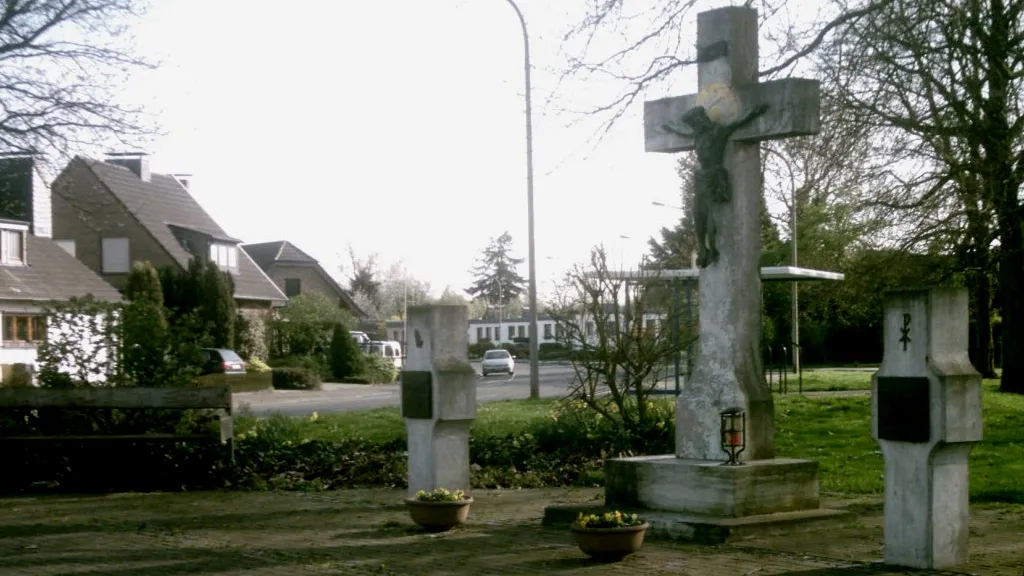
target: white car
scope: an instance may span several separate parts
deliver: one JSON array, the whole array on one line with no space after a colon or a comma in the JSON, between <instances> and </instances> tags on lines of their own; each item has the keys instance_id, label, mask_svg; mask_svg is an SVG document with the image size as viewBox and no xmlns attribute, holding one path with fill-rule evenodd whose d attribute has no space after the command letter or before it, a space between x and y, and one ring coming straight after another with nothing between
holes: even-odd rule
<instances>
[{"instance_id":1,"label":"white car","mask_svg":"<svg viewBox=\"0 0 1024 576\"><path fill-rule=\"evenodd\" d=\"M506 350L500 349L486 351L483 358L481 371L483 376L487 376L492 373L506 373L514 377L515 364L514 357Z\"/></svg>"}]
</instances>

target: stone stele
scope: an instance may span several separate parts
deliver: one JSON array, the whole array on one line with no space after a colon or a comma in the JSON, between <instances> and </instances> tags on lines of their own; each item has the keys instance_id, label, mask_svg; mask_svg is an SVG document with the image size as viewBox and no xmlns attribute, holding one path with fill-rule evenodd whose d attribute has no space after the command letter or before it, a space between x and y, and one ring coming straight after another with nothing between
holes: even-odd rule
<instances>
[{"instance_id":1,"label":"stone stele","mask_svg":"<svg viewBox=\"0 0 1024 576\"><path fill-rule=\"evenodd\" d=\"M408 307L407 358L402 380L402 414L406 423L408 448L408 492L411 496L420 490L430 491L439 488L470 491L469 433L476 406L476 374L468 360L468 307L464 305L429 305Z\"/></svg>"}]
</instances>

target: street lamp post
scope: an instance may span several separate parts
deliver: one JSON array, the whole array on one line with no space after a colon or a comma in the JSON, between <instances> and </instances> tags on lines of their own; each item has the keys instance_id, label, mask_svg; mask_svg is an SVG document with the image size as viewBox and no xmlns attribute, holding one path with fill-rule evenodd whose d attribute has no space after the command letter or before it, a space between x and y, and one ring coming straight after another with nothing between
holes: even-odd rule
<instances>
[{"instance_id":1,"label":"street lamp post","mask_svg":"<svg viewBox=\"0 0 1024 576\"><path fill-rule=\"evenodd\" d=\"M520 9L514 0L506 0L516 13L521 25L524 44L525 104L526 128L527 197L528 207L528 261L529 351L530 373L530 399L539 399L540 391L538 364L537 293L534 230L533 172L532 135L531 74L529 40L526 22Z\"/></svg>"}]
</instances>

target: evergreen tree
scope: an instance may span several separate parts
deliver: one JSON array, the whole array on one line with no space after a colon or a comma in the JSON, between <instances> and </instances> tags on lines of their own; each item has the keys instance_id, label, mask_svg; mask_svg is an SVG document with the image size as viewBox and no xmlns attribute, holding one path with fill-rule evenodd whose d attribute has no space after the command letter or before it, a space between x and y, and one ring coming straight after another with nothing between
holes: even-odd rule
<instances>
[{"instance_id":1,"label":"evergreen tree","mask_svg":"<svg viewBox=\"0 0 1024 576\"><path fill-rule=\"evenodd\" d=\"M338 380L359 375L365 370L365 360L362 352L344 322L337 322L334 327L330 347L329 357L332 376Z\"/></svg>"},{"instance_id":2,"label":"evergreen tree","mask_svg":"<svg viewBox=\"0 0 1024 576\"><path fill-rule=\"evenodd\" d=\"M516 268L524 259L511 257L512 237L507 231L496 239L492 239L490 243L484 250L476 265L471 271L476 279L471 287L465 290L475 298L481 298L495 305L503 306L514 300L520 299L526 288L526 280L518 274Z\"/></svg>"},{"instance_id":3,"label":"evergreen tree","mask_svg":"<svg viewBox=\"0 0 1024 576\"><path fill-rule=\"evenodd\" d=\"M160 378L166 361L169 332L169 327L163 304L163 294L158 272L149 262L135 262L128 276L124 294L127 301L121 310L122 362L123 373L131 383L141 386L161 385Z\"/></svg>"},{"instance_id":4,"label":"evergreen tree","mask_svg":"<svg viewBox=\"0 0 1024 576\"><path fill-rule=\"evenodd\" d=\"M199 266L201 276L196 279L202 298L199 309L201 315L209 327L209 333L212 347L233 349L235 341L235 318L237 314L237 307L234 297L234 284L230 274L221 271L215 264L207 262Z\"/></svg>"}]
</instances>

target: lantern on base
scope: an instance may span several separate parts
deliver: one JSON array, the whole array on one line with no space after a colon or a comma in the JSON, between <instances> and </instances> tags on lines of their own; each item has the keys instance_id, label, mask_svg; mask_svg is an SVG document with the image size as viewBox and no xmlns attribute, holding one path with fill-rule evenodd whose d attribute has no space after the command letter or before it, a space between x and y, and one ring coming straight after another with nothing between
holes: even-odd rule
<instances>
[{"instance_id":1,"label":"lantern on base","mask_svg":"<svg viewBox=\"0 0 1024 576\"><path fill-rule=\"evenodd\" d=\"M738 455L744 451L745 447L745 413L741 408L733 407L725 410L720 413L721 423L721 438L722 450L728 454L728 460L722 465L740 465L743 463L737 460Z\"/></svg>"}]
</instances>

